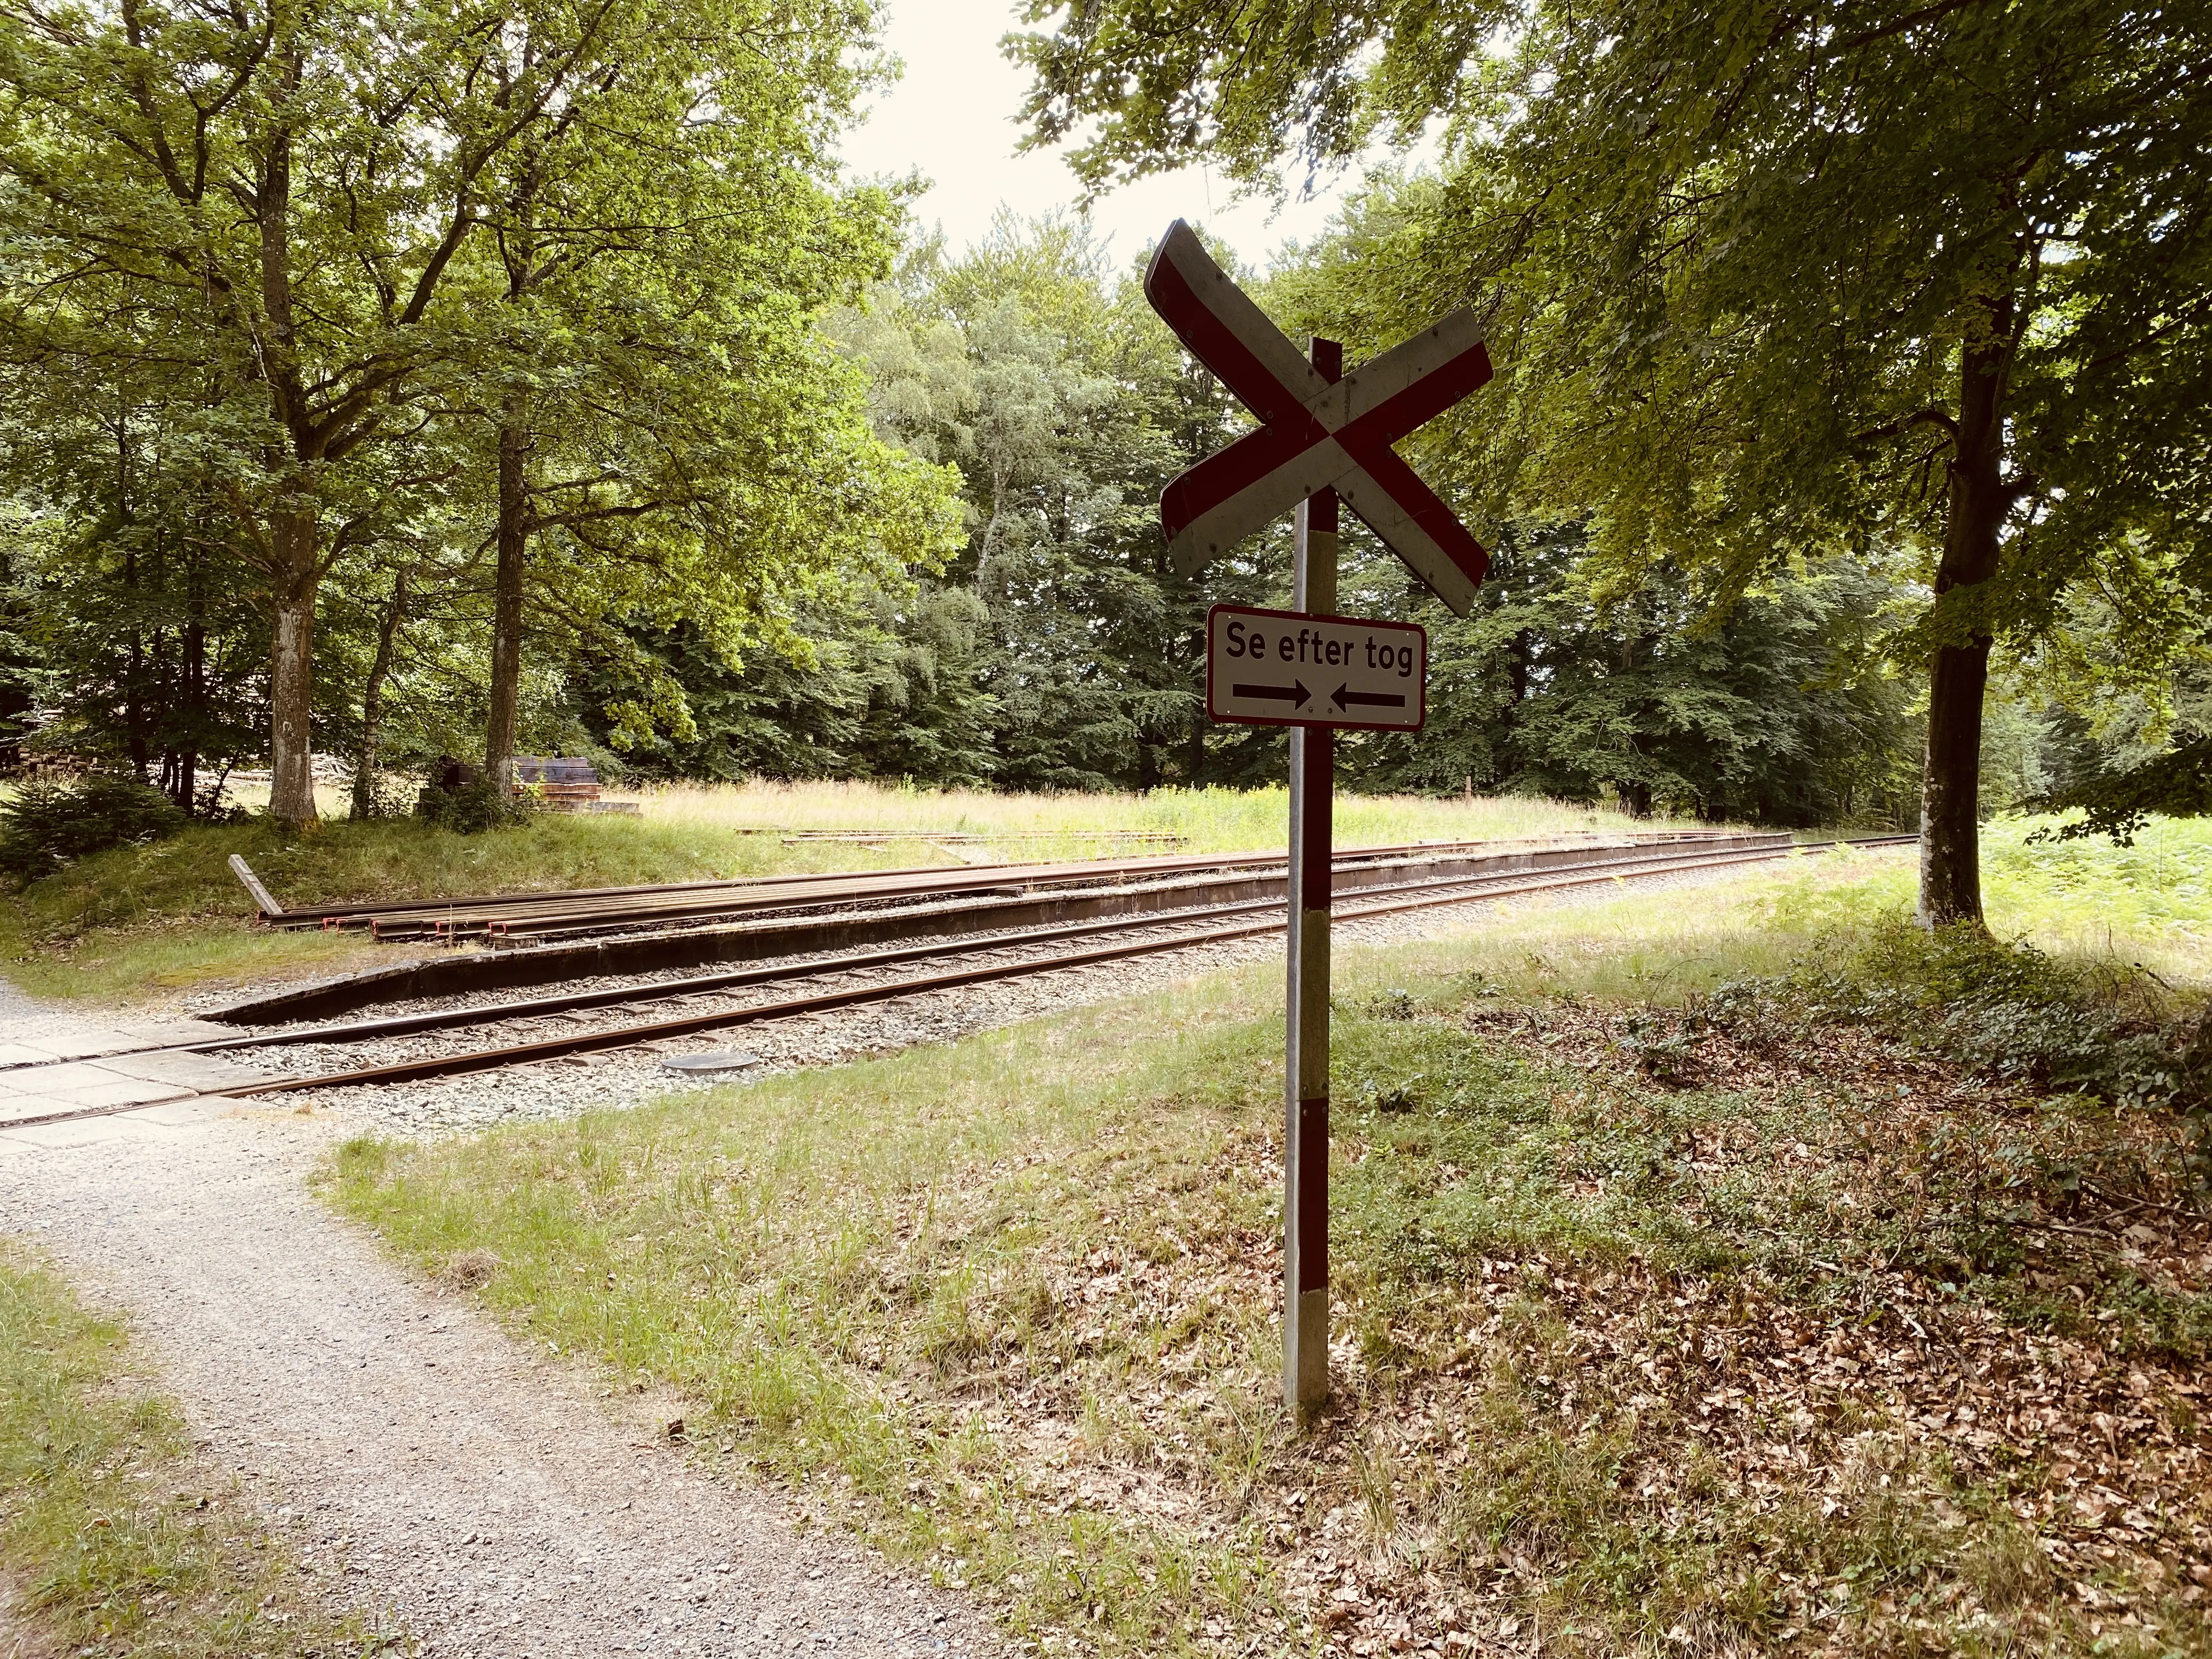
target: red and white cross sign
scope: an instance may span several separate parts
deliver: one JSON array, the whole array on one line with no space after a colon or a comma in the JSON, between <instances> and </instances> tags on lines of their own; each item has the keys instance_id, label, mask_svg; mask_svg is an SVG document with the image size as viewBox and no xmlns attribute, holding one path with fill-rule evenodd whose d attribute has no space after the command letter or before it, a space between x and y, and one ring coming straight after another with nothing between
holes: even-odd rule
<instances>
[{"instance_id":1,"label":"red and white cross sign","mask_svg":"<svg viewBox=\"0 0 2212 1659\"><path fill-rule=\"evenodd\" d=\"M1392 444L1487 382L1492 373L1477 321L1471 312L1458 312L1335 381L1327 381L1211 258L1189 225L1177 219L1157 250L1146 276L1146 297L1182 340L1258 417L1262 426L1174 479L1163 494L1161 511L1172 561L1183 574L1320 490L1332 488L1455 614L1466 615L1486 568L1486 553L1449 509L1394 451Z\"/></svg>"}]
</instances>

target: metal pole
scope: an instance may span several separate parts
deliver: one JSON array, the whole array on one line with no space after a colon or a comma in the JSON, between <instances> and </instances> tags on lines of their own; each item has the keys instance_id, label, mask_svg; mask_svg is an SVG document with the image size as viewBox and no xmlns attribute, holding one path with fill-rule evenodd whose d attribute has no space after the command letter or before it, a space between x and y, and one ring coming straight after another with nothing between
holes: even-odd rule
<instances>
[{"instance_id":1,"label":"metal pole","mask_svg":"<svg viewBox=\"0 0 2212 1659\"><path fill-rule=\"evenodd\" d=\"M1285 1254L1285 1398L1302 1415L1320 1408L1328 1395L1328 1178L1329 1098L1329 932L1333 856L1333 731L1300 726L1291 731L1290 866L1287 968ZM1339 507L1334 491L1323 489L1297 508L1292 610L1310 614L1334 614L1337 605ZM1330 382L1342 376L1341 343L1317 338L1312 342L1312 364Z\"/></svg>"}]
</instances>

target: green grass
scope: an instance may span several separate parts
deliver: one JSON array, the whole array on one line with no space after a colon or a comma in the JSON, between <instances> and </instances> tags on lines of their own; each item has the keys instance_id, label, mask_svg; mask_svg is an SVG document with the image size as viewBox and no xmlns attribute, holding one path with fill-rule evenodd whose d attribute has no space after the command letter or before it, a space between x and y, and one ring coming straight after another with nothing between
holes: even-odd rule
<instances>
[{"instance_id":1,"label":"green grass","mask_svg":"<svg viewBox=\"0 0 2212 1659\"><path fill-rule=\"evenodd\" d=\"M2116 957L2180 979L2212 981L2212 819L2153 819L2130 848L2118 848L2104 837L2069 842L2031 840L2061 822L2058 818L2009 817L1982 827L1984 909L1990 929L2002 938L2024 938L2045 949L2091 958ZM1916 878L1913 866L1901 862L1850 896L1850 903L1859 916L1911 903Z\"/></svg>"},{"instance_id":2,"label":"green grass","mask_svg":"<svg viewBox=\"0 0 2212 1659\"><path fill-rule=\"evenodd\" d=\"M1010 840L981 854L1003 860L1103 855L1120 849L1103 831L1162 830L1186 836L1190 851L1237 850L1281 845L1287 805L1284 791L1161 791L1147 796L1010 795L905 790L858 784L672 787L646 796L641 817L544 816L522 827L468 836L426 827L410 819L328 823L292 832L264 821L194 830L168 840L89 857L0 903L0 968L19 987L40 995L116 1000L368 965L381 954L354 936L269 933L252 926L252 906L226 862L240 853L282 903L296 905L633 884L805 872L946 864L956 856L924 841L786 844L761 828L841 828L930 833L1048 835L1049 840ZM1340 802L1339 839L1345 843L1568 833L1626 825L1618 816L1540 801L1393 798Z\"/></svg>"},{"instance_id":3,"label":"green grass","mask_svg":"<svg viewBox=\"0 0 2212 1659\"><path fill-rule=\"evenodd\" d=\"M58 1278L23 1248L0 1240L0 1592L15 1604L0 1612L30 1654L139 1655L143 1659L366 1653L381 1645L355 1621L331 1617L301 1583L282 1545L258 1527L234 1495L195 1465L175 1405L126 1372L136 1368L120 1329L81 1308Z\"/></svg>"},{"instance_id":4,"label":"green grass","mask_svg":"<svg viewBox=\"0 0 2212 1659\"><path fill-rule=\"evenodd\" d=\"M1277 1382L1279 975L1261 968L869 1063L435 1146L350 1142L333 1166L331 1196L428 1272L483 1251L486 1304L537 1338L686 1391L719 1437L769 1474L799 1484L891 1553L976 1592L1020 1635L1127 1653L1305 1651L1328 1633L1386 1647L1395 1627L1511 1649L1540 1628L1547 1653L2205 1651L2201 1547L2212 1511L2198 1409L2170 1385L2203 1365L2212 1310L2179 1222L2096 1244L2013 1218L2072 1213L2091 1177L2172 1205L2150 1127L2087 1103L2021 1104L1848 1030L1808 1030L1791 1043L1695 1029L1677 1012L1709 988L1834 945L1821 900L1879 866L1841 859L1717 890L1482 918L1453 939L1343 957L1338 983L1332 1243L1340 1332L1338 1407L1304 1439L1284 1419ZM2176 1449L2166 1464L2097 1427L2147 1410ZM2147 1520L2100 1534L2078 1505L2106 1490ZM1992 1376L2051 1414L2004 1420ZM1948 1419L1969 1399L1994 1431Z\"/></svg>"}]
</instances>

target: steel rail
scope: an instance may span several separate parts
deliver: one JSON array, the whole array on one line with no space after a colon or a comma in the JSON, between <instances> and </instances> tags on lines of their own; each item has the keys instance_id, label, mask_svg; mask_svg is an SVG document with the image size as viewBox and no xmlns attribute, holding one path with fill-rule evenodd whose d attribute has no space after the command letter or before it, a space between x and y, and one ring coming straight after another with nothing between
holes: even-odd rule
<instances>
[{"instance_id":1,"label":"steel rail","mask_svg":"<svg viewBox=\"0 0 2212 1659\"><path fill-rule=\"evenodd\" d=\"M262 1028L233 1036L112 1049L87 1059L115 1060L165 1054L211 1054L314 1043L338 1043L436 1030L542 1018L580 1009L669 1000L774 981L794 981L932 958L1000 952L1075 939L1192 926L1278 908L1280 896L1273 896L1127 914L1014 931L1002 929L982 934L945 933L911 944L836 955L796 951L779 963L491 1002L467 1004L369 1018L328 1021L283 1029ZM1395 881L1372 888L1340 887L1341 904L1358 896L1488 888L1530 874L1523 868ZM1620 873L1680 863L1683 849L1645 845L1602 859L1578 858L1570 867ZM0 1061L0 1075L51 1063L44 1060ZM1356 862L1338 873L1340 880L1360 872ZM1779 850L1786 842L1763 848L1714 850Z\"/></svg>"},{"instance_id":2,"label":"steel rail","mask_svg":"<svg viewBox=\"0 0 2212 1659\"><path fill-rule=\"evenodd\" d=\"M772 909L717 907L626 915L604 914L591 919L493 921L480 937L495 950L510 945L521 949L640 936L675 938L688 931L704 934L731 923L791 921L840 913L890 912L913 898L987 899L995 895L1013 902L1045 896L1063 897L1115 887L1111 877L1061 883L940 884L925 892L902 892L790 905ZM1280 861L1170 872L1183 882L1241 875L1267 876L1287 869ZM1614 847L1539 848L1517 854L1526 858L1571 854L1577 862L1612 851L1638 858L1658 855L1663 849L1645 846L1629 848ZM1388 867L1401 855L1401 849L1374 849L1336 860L1335 874ZM1478 844L1440 843L1420 849L1434 863L1471 854ZM1164 890L1139 882L1123 884L1119 891ZM1765 844L1781 844L1778 836Z\"/></svg>"},{"instance_id":3,"label":"steel rail","mask_svg":"<svg viewBox=\"0 0 2212 1659\"><path fill-rule=\"evenodd\" d=\"M545 1016L592 1007L665 1000L781 980L799 980L937 957L1008 951L1037 944L1142 930L1185 927L1236 915L1281 909L1281 898L1270 897L1175 911L1149 912L997 935L956 937L848 955L589 990L207 1040L161 1049L131 1052L216 1053L236 1049L362 1039ZM1394 894L1493 885L1526 877L1528 872L1516 871L1433 878L1363 890ZM1646 854L1576 865L1571 869L1617 874L1680 866L1681 854ZM1740 849L1772 856L1789 848Z\"/></svg>"},{"instance_id":4,"label":"steel rail","mask_svg":"<svg viewBox=\"0 0 2212 1659\"><path fill-rule=\"evenodd\" d=\"M564 938L630 927L708 923L760 914L769 906L747 899L728 903L700 895L689 900L614 910L530 912L437 927L439 936L452 938L480 933L495 942ZM1006 892L1015 894L1092 886L1131 876L1188 875L1215 869L1273 868L1286 863L1279 855L1264 859L1182 860L1116 867L1096 860L1054 866L971 866L963 878L937 879L923 890L931 894ZM802 898L795 888L770 899L778 912L846 906L856 902L878 903L916 895L912 883L850 890L840 887L823 895ZM1415 846L1351 849L1339 855L1335 867L1348 867L1415 854L1442 855L1495 843L1447 842ZM1009 868L1030 872L1010 876Z\"/></svg>"},{"instance_id":5,"label":"steel rail","mask_svg":"<svg viewBox=\"0 0 2212 1659\"><path fill-rule=\"evenodd\" d=\"M1257 922L1172 933L1170 937L836 989L775 1001L637 1024L574 1033L520 1044L300 1079L277 1079L207 1093L240 1097L461 1073L634 1045L652 1041L1035 974L1093 965L1204 945L1231 942L1282 931L1279 917ZM1462 878L1447 884L1478 890L1358 904L1335 913L1346 922L1414 910L1628 879L1629 875L1668 873L1787 857L1801 848L1833 845L1826 842L1708 852L1644 862L1631 872L1589 866L1509 881ZM939 952L946 955L1005 952L1019 946L1020 939L1003 939L987 946ZM838 971L844 964L832 962L814 968L810 977ZM1266 900L1249 908L1279 908L1279 903Z\"/></svg>"},{"instance_id":6,"label":"steel rail","mask_svg":"<svg viewBox=\"0 0 2212 1659\"><path fill-rule=\"evenodd\" d=\"M821 887L823 899L881 897L888 889L900 895L918 883L932 890L1007 884L1041 885L1206 869L1262 866L1285 860L1279 849L1212 854L1152 854L1136 858L1045 861L990 866L908 866L873 872L820 872L637 886L332 904L287 912L277 925L339 928L368 925L384 937L512 918L520 915L570 917L666 908L674 913L707 906L725 896L745 898L800 886ZM1504 842L1449 840L1346 849L1340 857L1359 860L1557 838L1517 837ZM1647 844L1709 839L1731 831L1632 832Z\"/></svg>"},{"instance_id":7,"label":"steel rail","mask_svg":"<svg viewBox=\"0 0 2212 1659\"><path fill-rule=\"evenodd\" d=\"M456 1075L646 1043L653 1041L1018 977L1254 938L1283 931L1285 922L1277 919L1012 963L1002 962L639 1024L605 1028L524 1043L342 1072L263 1081L14 1120L0 1128L14 1128L124 1113L198 1098L234 1098ZM1449 878L1419 885L1476 889L1359 904L1334 913L1345 921L1670 873L1769 860L1838 845L1880 847L1908 844L1917 837L1897 836L1696 852L1646 858L1627 870L1591 864L1537 875ZM152 1053L251 1048L312 1040L303 1034L279 1034L278 1039L243 1037ZM1020 937L942 951L939 954L1003 954L1024 942ZM802 976L818 977L861 964L848 958L808 966ZM447 1012L474 1015L467 1023L489 1024L506 1017L479 1008ZM1139 919L1158 928L1176 926L1156 916ZM1233 908L1280 908L1271 899ZM610 991L610 1000L640 1000L634 990L626 997Z\"/></svg>"}]
</instances>

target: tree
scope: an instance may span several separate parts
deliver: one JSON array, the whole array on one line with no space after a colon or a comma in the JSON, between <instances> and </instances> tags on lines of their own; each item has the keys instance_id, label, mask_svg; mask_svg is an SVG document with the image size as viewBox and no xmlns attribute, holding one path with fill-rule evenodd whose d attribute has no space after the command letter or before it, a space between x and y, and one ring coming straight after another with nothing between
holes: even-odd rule
<instances>
[{"instance_id":1,"label":"tree","mask_svg":"<svg viewBox=\"0 0 2212 1659\"><path fill-rule=\"evenodd\" d=\"M1820 0L1444 9L1390 3L1312 10L1279 0L1231 9L1103 0L1017 46L1037 74L1030 111L1039 141L1097 123L1078 164L1100 185L1211 149L1247 179L1261 179L1293 143L1314 166L1342 161L1381 125L1405 136L1437 115L1451 127L1445 177L1392 186L1322 259L1350 266L1342 332L1381 343L1454 304L1488 307L1500 375L1438 443L1493 511L1588 520L1596 552L1626 580L1669 557L1717 571L1722 599L1791 556L1900 550L1917 556L1930 602L1904 643L1929 665L1930 694L1923 781L1922 917L1932 925L1980 917L1977 817L1979 730L1992 644L2029 645L2054 626L2068 592L2094 579L2151 661L2170 650L2172 596L2199 610L2210 580L2204 398L2212 389L2212 194L2197 160L2212 135L2212 107L2190 92L2212 40L2202 12L2085 0L2023 7L1991 0Z\"/></svg>"},{"instance_id":2,"label":"tree","mask_svg":"<svg viewBox=\"0 0 2212 1659\"><path fill-rule=\"evenodd\" d=\"M0 423L0 474L18 487L15 507L0 534L22 605L16 642L29 669L20 716L39 713L32 752L126 768L138 782L159 787L185 813L211 811L225 771L260 746L254 727L265 713L267 624L246 595L251 583L231 517L190 456L170 453L160 435L179 413L164 404L167 378L122 374L62 385L36 374L9 384L8 418Z\"/></svg>"},{"instance_id":3,"label":"tree","mask_svg":"<svg viewBox=\"0 0 2212 1659\"><path fill-rule=\"evenodd\" d=\"M931 556L945 532L941 483L869 446L853 416L858 391L811 332L813 315L884 269L893 246L896 203L880 188L836 189L830 140L866 76L866 14L843 4L764 6L733 0L585 14L532 0L516 9L514 52L495 68L499 102L538 112L481 185L499 297L478 396L491 436L495 558L486 765L503 776L514 752L526 608L603 614L653 593L683 592L692 631L730 653L773 623L786 597L848 566L874 572ZM562 547L535 571L541 592L526 593L532 539L550 535ZM574 89L555 101L537 96L537 82L566 75Z\"/></svg>"},{"instance_id":4,"label":"tree","mask_svg":"<svg viewBox=\"0 0 2212 1659\"><path fill-rule=\"evenodd\" d=\"M410 604L385 555L453 529L455 482L473 483L483 448L495 580L489 732L495 751L513 752L530 540L560 538L533 601L574 640L627 610L698 615L722 651L787 632L790 607L854 567L879 572L944 542L945 485L876 446L859 414L860 388L810 330L813 312L882 263L890 204L880 190L832 190L825 150L852 89L868 72L866 9L732 0L496 0L457 12L389 5L202 8L186 0L130 0L118 9L71 4L0 11L0 216L11 300L0 342L18 374L63 388L88 376L165 378L164 465L203 477L269 618L271 811L291 822L314 816L308 749L318 690L313 642L325 583L360 564L391 634ZM359 732L371 747L396 643L367 653Z\"/></svg>"},{"instance_id":5,"label":"tree","mask_svg":"<svg viewBox=\"0 0 2212 1659\"><path fill-rule=\"evenodd\" d=\"M316 816L309 757L316 592L333 564L374 538L416 477L392 451L415 458L422 373L450 352L442 303L466 266L455 261L476 228L478 180L538 112L496 106L483 90L506 45L496 14L441 15L325 4L219 9L132 0L118 9L26 5L0 15L0 172L11 252L9 343L17 362L64 378L119 361L161 370L207 392L197 421L170 441L206 455L270 617L271 812L289 822ZM545 75L533 94L548 103L570 90L565 76Z\"/></svg>"}]
</instances>

